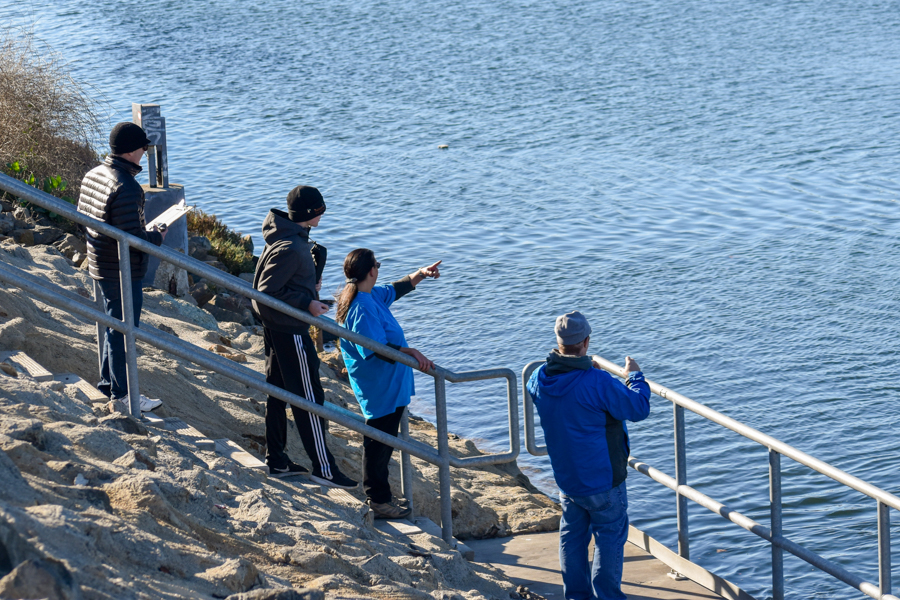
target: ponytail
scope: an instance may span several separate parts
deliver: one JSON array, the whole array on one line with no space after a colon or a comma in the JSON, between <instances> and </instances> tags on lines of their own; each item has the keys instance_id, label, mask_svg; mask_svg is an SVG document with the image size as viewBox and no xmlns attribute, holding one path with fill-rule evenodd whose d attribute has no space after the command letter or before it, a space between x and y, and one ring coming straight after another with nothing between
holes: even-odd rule
<instances>
[{"instance_id":1,"label":"ponytail","mask_svg":"<svg viewBox=\"0 0 900 600\"><path fill-rule=\"evenodd\" d=\"M368 249L355 249L348 254L344 261L343 267L346 283L339 296L336 314L336 321L343 326L351 305L358 293L358 282L364 280L375 265L375 257L374 252Z\"/></svg>"}]
</instances>

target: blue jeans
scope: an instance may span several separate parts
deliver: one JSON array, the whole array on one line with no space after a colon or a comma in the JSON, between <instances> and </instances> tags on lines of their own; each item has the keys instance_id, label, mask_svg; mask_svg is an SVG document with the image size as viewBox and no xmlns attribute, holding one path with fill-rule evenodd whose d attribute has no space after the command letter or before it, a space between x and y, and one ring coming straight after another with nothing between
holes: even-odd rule
<instances>
[{"instance_id":1,"label":"blue jeans","mask_svg":"<svg viewBox=\"0 0 900 600\"><path fill-rule=\"evenodd\" d=\"M625 541L628 533L627 498L626 486L624 482L607 492L585 497L567 496L560 490L562 513L560 525L560 562L562 573L565 600L626 600L626 596L621 590ZM588 549L591 536L593 536L595 545L592 568L588 568Z\"/></svg>"},{"instance_id":2,"label":"blue jeans","mask_svg":"<svg viewBox=\"0 0 900 600\"><path fill-rule=\"evenodd\" d=\"M124 334L112 329L106 328L103 333L103 338L100 342L101 356L100 381L97 387L103 394L115 400L123 398L128 395L125 344ZM115 280L98 280L106 314L120 321L123 317L122 298L119 281ZM143 298L142 287L142 280L132 280L132 297L133 301L135 326L139 324Z\"/></svg>"}]
</instances>

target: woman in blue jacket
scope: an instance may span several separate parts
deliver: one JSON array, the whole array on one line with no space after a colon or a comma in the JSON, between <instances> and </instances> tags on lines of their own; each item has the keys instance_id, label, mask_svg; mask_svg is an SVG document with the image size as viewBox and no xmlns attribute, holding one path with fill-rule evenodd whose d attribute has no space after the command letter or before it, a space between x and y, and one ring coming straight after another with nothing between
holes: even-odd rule
<instances>
[{"instance_id":1,"label":"woman in blue jacket","mask_svg":"<svg viewBox=\"0 0 900 600\"><path fill-rule=\"evenodd\" d=\"M425 278L438 278L440 261L420 269L398 281L387 285L376 285L380 266L372 250L356 249L349 253L344 262L345 286L338 299L337 321L351 330L396 349L415 358L423 372L434 368L434 364L417 350L408 346L402 329L390 310L391 304L411 291ZM371 349L342 340L341 349L352 388L361 408L367 424L396 437L403 412L415 393L412 368L376 354ZM393 448L364 436L363 483L369 505L375 513L376 518L404 518L412 512L408 507L392 501L388 467Z\"/></svg>"}]
</instances>

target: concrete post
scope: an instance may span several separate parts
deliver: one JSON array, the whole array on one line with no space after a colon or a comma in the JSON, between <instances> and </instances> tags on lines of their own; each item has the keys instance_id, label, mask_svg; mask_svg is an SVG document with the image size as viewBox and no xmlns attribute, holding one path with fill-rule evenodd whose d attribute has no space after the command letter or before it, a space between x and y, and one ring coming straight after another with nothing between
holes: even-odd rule
<instances>
[{"instance_id":1,"label":"concrete post","mask_svg":"<svg viewBox=\"0 0 900 600\"><path fill-rule=\"evenodd\" d=\"M183 185L169 184L167 150L166 126L159 104L144 104L132 103L133 122L142 127L151 141L147 156L149 183L142 186L145 194L145 222L150 222L169 208L185 200ZM187 253L188 249L187 219L180 219L169 228L163 245ZM157 257L150 256L147 273L143 284L185 295L190 290L184 289L171 290L172 277L157 283L156 276L160 261ZM176 273L173 278L183 283L177 287L186 287L187 281L186 275Z\"/></svg>"}]
</instances>

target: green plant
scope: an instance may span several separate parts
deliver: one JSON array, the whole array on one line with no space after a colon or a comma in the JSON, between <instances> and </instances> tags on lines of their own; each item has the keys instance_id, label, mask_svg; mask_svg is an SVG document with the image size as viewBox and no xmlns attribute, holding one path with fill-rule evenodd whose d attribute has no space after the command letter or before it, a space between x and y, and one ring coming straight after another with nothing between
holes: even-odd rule
<instances>
[{"instance_id":1,"label":"green plant","mask_svg":"<svg viewBox=\"0 0 900 600\"><path fill-rule=\"evenodd\" d=\"M195 209L187 214L187 223L189 232L193 235L204 236L208 238L219 261L223 263L230 272L235 275L253 271L255 266L253 254L248 249L248 243L243 240L241 234L231 230L214 215L205 213L199 209Z\"/></svg>"},{"instance_id":2,"label":"green plant","mask_svg":"<svg viewBox=\"0 0 900 600\"><path fill-rule=\"evenodd\" d=\"M63 195L69 184L58 175L45 177L40 181L40 186L37 185L38 181L36 175L21 161L16 161L6 164L5 173L33 187L38 188L73 205L77 202L71 197ZM29 202L21 198L17 200L20 205L32 211L46 214L57 223L66 223L67 220L53 212L41 207L33 205ZM2 198L10 196L4 192Z\"/></svg>"}]
</instances>

